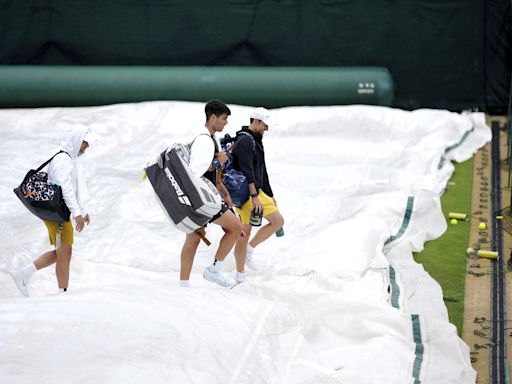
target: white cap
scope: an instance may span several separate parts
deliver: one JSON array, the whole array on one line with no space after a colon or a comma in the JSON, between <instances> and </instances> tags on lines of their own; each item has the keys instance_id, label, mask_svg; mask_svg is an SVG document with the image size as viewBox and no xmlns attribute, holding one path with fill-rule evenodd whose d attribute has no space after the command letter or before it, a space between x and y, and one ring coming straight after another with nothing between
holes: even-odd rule
<instances>
[{"instance_id":1,"label":"white cap","mask_svg":"<svg viewBox=\"0 0 512 384\"><path fill-rule=\"evenodd\" d=\"M270 113L266 108L260 107L256 107L250 114L250 118L260 120L264 122L269 127L273 125L273 123L271 119Z\"/></svg>"}]
</instances>

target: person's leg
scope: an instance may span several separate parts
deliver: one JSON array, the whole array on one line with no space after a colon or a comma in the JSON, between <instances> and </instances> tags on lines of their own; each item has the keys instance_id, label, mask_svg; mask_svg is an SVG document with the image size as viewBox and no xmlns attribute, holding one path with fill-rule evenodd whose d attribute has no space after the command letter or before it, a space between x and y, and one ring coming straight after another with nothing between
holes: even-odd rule
<instances>
[{"instance_id":1,"label":"person's leg","mask_svg":"<svg viewBox=\"0 0 512 384\"><path fill-rule=\"evenodd\" d=\"M200 242L200 237L197 233L193 232L186 235L186 238L181 253L180 280L184 286L187 283L183 283L189 280L197 248Z\"/></svg>"},{"instance_id":2,"label":"person's leg","mask_svg":"<svg viewBox=\"0 0 512 384\"><path fill-rule=\"evenodd\" d=\"M234 250L235 259L237 264L237 271L243 271L246 260L247 254L247 245L249 241L251 233L252 226L249 224L243 224L242 228L246 236L239 236L237 239Z\"/></svg>"},{"instance_id":3,"label":"person's leg","mask_svg":"<svg viewBox=\"0 0 512 384\"><path fill-rule=\"evenodd\" d=\"M242 230L242 226L239 220L231 210L227 210L217 219L213 223L222 227L224 231L224 235L222 237L220 241L219 246L215 255L215 260L219 261L223 261L229 253L233 247L235 243L240 236ZM239 264L237 260L237 269ZM242 272L243 270L243 263L242 265Z\"/></svg>"},{"instance_id":4,"label":"person's leg","mask_svg":"<svg viewBox=\"0 0 512 384\"><path fill-rule=\"evenodd\" d=\"M28 284L31 277L33 273L39 270L55 263L57 259L57 255L55 249L44 253L37 259L19 270L15 272L11 273L18 287L22 293L26 296L28 296Z\"/></svg>"},{"instance_id":5,"label":"person's leg","mask_svg":"<svg viewBox=\"0 0 512 384\"><path fill-rule=\"evenodd\" d=\"M222 286L227 287L233 285L234 281L230 278L223 275L223 261L233 247L237 239L240 235L242 227L239 220L231 210L224 210L219 217L211 222L221 226L224 231L224 234L220 241L219 246L216 253L214 262L203 271L203 276L206 280L214 282ZM241 265L239 260L237 260L237 273L243 273L243 262Z\"/></svg>"},{"instance_id":6,"label":"person's leg","mask_svg":"<svg viewBox=\"0 0 512 384\"><path fill-rule=\"evenodd\" d=\"M258 270L258 267L253 263L252 256L249 252L248 245L251 235L252 226L250 224L250 220L252 208L252 199L250 198L241 207L236 210L240 217L241 222L243 226L243 230L245 234L245 236L238 239L234 249L235 257L240 260L243 258L245 266L249 267L252 270Z\"/></svg>"},{"instance_id":7,"label":"person's leg","mask_svg":"<svg viewBox=\"0 0 512 384\"><path fill-rule=\"evenodd\" d=\"M30 278L33 273L37 271L35 264L32 262L22 268L10 272L10 274L15 283L17 287L24 296L29 296L28 286Z\"/></svg>"},{"instance_id":8,"label":"person's leg","mask_svg":"<svg viewBox=\"0 0 512 384\"><path fill-rule=\"evenodd\" d=\"M39 270L48 266L55 264L57 260L57 255L56 250L52 250L44 253L37 259L33 263L38 271ZM49 239L51 245L56 247L57 241L57 236L60 236L63 228L59 228L59 224L55 222L48 221L44 221L45 226L46 226L48 231Z\"/></svg>"},{"instance_id":9,"label":"person's leg","mask_svg":"<svg viewBox=\"0 0 512 384\"><path fill-rule=\"evenodd\" d=\"M56 250L56 275L59 289L67 289L69 282L69 275L70 263L72 252L72 245L70 244L62 243Z\"/></svg>"},{"instance_id":10,"label":"person's leg","mask_svg":"<svg viewBox=\"0 0 512 384\"><path fill-rule=\"evenodd\" d=\"M72 253L72 245L74 241L74 229L71 221L69 221L58 225L55 242L56 246L56 274L58 286L62 290L67 290L69 284L70 264Z\"/></svg>"},{"instance_id":11,"label":"person's leg","mask_svg":"<svg viewBox=\"0 0 512 384\"><path fill-rule=\"evenodd\" d=\"M55 250L49 251L43 254L36 260L17 270L10 273L18 288L25 296L29 296L28 287L29 281L33 273L40 269L52 264L56 262L56 253ZM49 237L50 244L55 245L57 233L58 223L47 221L43 221L47 229Z\"/></svg>"},{"instance_id":12,"label":"person's leg","mask_svg":"<svg viewBox=\"0 0 512 384\"><path fill-rule=\"evenodd\" d=\"M249 245L254 248L266 240L271 236L279 229L284 225L284 219L278 210L264 217L267 221L268 219L268 223L259 229L253 238L249 241Z\"/></svg>"},{"instance_id":13,"label":"person's leg","mask_svg":"<svg viewBox=\"0 0 512 384\"><path fill-rule=\"evenodd\" d=\"M33 262L33 263L38 271L39 270L56 263L57 259L57 254L56 250L52 250L44 253L37 259Z\"/></svg>"},{"instance_id":14,"label":"person's leg","mask_svg":"<svg viewBox=\"0 0 512 384\"><path fill-rule=\"evenodd\" d=\"M28 297L28 283L31 276L34 272L53 264L57 263L56 269L59 288L67 288L69 280L69 267L71 255L71 245L73 242L73 227L71 221L60 224L56 222L44 221L45 226L47 227L50 244L56 246L56 250L46 252L33 262L22 268L10 273L21 292ZM62 242L65 248L59 249L63 246L56 245Z\"/></svg>"}]
</instances>

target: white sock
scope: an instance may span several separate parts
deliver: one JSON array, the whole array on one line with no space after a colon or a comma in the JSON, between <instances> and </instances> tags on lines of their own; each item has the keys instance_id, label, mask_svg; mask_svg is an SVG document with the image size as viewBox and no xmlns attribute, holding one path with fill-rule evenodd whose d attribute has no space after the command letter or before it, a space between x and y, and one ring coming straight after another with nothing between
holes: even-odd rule
<instances>
[{"instance_id":1,"label":"white sock","mask_svg":"<svg viewBox=\"0 0 512 384\"><path fill-rule=\"evenodd\" d=\"M37 269L34 264L35 263L31 263L21 269L21 272L24 280L27 281L28 281L33 273L37 271Z\"/></svg>"},{"instance_id":2,"label":"white sock","mask_svg":"<svg viewBox=\"0 0 512 384\"><path fill-rule=\"evenodd\" d=\"M62 293L63 292L67 292L67 288L59 288L59 292Z\"/></svg>"},{"instance_id":3,"label":"white sock","mask_svg":"<svg viewBox=\"0 0 512 384\"><path fill-rule=\"evenodd\" d=\"M179 282L179 286L182 287L190 287L189 280L180 280Z\"/></svg>"},{"instance_id":4,"label":"white sock","mask_svg":"<svg viewBox=\"0 0 512 384\"><path fill-rule=\"evenodd\" d=\"M223 261L217 261L212 264L212 269L216 272L222 273L223 271Z\"/></svg>"}]
</instances>

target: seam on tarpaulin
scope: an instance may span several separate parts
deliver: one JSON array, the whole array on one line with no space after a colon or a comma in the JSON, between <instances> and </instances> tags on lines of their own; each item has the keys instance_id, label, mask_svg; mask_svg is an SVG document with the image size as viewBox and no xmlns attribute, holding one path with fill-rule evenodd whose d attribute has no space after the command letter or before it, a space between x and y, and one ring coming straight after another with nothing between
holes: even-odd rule
<instances>
[{"instance_id":1,"label":"seam on tarpaulin","mask_svg":"<svg viewBox=\"0 0 512 384\"><path fill-rule=\"evenodd\" d=\"M414 203L414 196L409 196L407 200L407 205L403 220L400 228L397 233L397 234L391 236L385 241L384 246L388 246L387 245L401 237L405 232L410 222L411 217L412 215L412 211Z\"/></svg>"},{"instance_id":2,"label":"seam on tarpaulin","mask_svg":"<svg viewBox=\"0 0 512 384\"><path fill-rule=\"evenodd\" d=\"M420 375L424 359L424 351L425 347L422 341L420 320L419 315L415 314L410 315L412 326L412 335L415 346L414 359L412 370L413 384L421 384ZM397 309L401 309L400 304L400 298L401 292L400 287L397 281L397 273L394 267L390 263L389 270L391 306ZM409 225L412 216L414 201L414 196L408 196L407 205L401 226L397 234L389 237L385 242L385 246L398 239L404 234Z\"/></svg>"},{"instance_id":3,"label":"seam on tarpaulin","mask_svg":"<svg viewBox=\"0 0 512 384\"><path fill-rule=\"evenodd\" d=\"M457 148L464 143L471 133L475 131L475 126L472 127L472 128L465 132L459 142L445 148L443 155L442 155L438 165L438 170L442 168L446 159L446 155L451 151Z\"/></svg>"},{"instance_id":4,"label":"seam on tarpaulin","mask_svg":"<svg viewBox=\"0 0 512 384\"><path fill-rule=\"evenodd\" d=\"M413 334L413 338L415 345L415 358L413 366L413 370L412 374L414 379L414 384L420 384L421 382L420 377L421 369L424 358L424 351L425 347L422 341L420 319L418 314L412 314L411 317Z\"/></svg>"}]
</instances>

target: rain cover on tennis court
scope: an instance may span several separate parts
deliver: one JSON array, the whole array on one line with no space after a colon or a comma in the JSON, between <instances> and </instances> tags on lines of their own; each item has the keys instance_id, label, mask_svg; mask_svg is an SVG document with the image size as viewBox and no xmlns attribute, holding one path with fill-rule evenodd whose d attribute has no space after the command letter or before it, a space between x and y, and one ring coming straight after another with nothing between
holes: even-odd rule
<instances>
[{"instance_id":1,"label":"rain cover on tennis court","mask_svg":"<svg viewBox=\"0 0 512 384\"><path fill-rule=\"evenodd\" d=\"M143 168L172 142L188 142L204 128L203 103L173 102L152 102L98 107L0 110L2 139L0 143L0 213L0 378L2 383L208 383L288 383L292 384L345 383L475 383L475 373L469 361L469 350L449 322L440 287L412 257L412 251L421 251L425 242L440 236L447 228L440 206L440 197L454 169L452 161L464 161L492 138L482 113L460 114L436 110L405 111L381 107L358 106L281 108L272 111L278 126L266 133L264 139L268 169L276 200L285 220L285 237L274 237L257 247L255 255L261 270L249 273L249 281L229 290L203 280L201 271L211 262L223 231L211 224L206 231L212 246L199 245L189 288L178 287L181 246L185 235L174 228L158 203L148 181L142 179ZM99 138L82 157L90 194L91 224L81 233L75 235L69 292L58 295L54 268L45 268L32 276L29 299L21 296L8 273L50 249L44 225L24 208L11 191L29 170L53 155L65 132L75 123L92 127ZM243 125L247 125L251 106L230 106L232 113L224 132L232 135ZM233 274L234 258L230 254L224 265Z\"/></svg>"}]
</instances>

